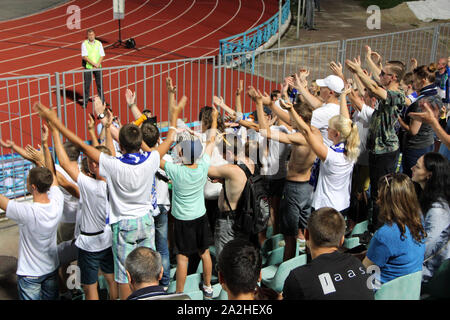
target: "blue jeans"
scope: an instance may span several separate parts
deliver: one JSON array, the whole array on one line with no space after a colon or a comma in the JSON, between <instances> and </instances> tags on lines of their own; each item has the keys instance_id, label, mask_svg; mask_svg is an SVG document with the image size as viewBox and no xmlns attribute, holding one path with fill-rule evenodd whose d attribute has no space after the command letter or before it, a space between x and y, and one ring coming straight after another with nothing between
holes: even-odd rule
<instances>
[{"instance_id":1,"label":"blue jeans","mask_svg":"<svg viewBox=\"0 0 450 320\"><path fill-rule=\"evenodd\" d=\"M18 295L20 300L58 300L59 294L57 273L57 269L55 271L46 275L34 277L30 276L25 276L17 275Z\"/></svg>"},{"instance_id":2,"label":"blue jeans","mask_svg":"<svg viewBox=\"0 0 450 320\"><path fill-rule=\"evenodd\" d=\"M168 244L168 209L162 205L158 205L160 211L159 215L154 217L155 229L155 242L156 250L160 253L162 261L163 269L164 269L162 278L160 281L160 286L168 286L170 281L170 262Z\"/></svg>"},{"instance_id":3,"label":"blue jeans","mask_svg":"<svg viewBox=\"0 0 450 320\"><path fill-rule=\"evenodd\" d=\"M405 148L402 155L402 167L403 173L409 176L410 177L412 177L412 171L411 169L416 163L419 158L426 153L433 151L435 145L431 145L425 148L419 149L417 149Z\"/></svg>"}]
</instances>

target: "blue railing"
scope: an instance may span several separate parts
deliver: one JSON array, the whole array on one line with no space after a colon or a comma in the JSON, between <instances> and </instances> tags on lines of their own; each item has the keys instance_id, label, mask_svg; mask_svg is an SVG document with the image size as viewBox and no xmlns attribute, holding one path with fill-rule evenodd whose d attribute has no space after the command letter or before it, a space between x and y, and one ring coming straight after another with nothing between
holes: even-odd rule
<instances>
[{"instance_id":1,"label":"blue railing","mask_svg":"<svg viewBox=\"0 0 450 320\"><path fill-rule=\"evenodd\" d=\"M0 183L0 194L1 194L9 198L13 198L25 195L27 190L26 183L26 179L28 172L32 167L32 163L24 159L20 156L16 154L9 154L5 155L1 158Z\"/></svg>"},{"instance_id":2,"label":"blue railing","mask_svg":"<svg viewBox=\"0 0 450 320\"><path fill-rule=\"evenodd\" d=\"M219 41L220 46L219 50L219 54L222 59L222 63L230 63L231 57L227 57L226 54L248 52L256 50L269 41L269 39L278 33L279 23L279 13L277 13L266 22L254 28L243 33L226 38ZM287 0L282 7L281 16L281 25L283 25L289 17L290 13L290 0Z\"/></svg>"}]
</instances>

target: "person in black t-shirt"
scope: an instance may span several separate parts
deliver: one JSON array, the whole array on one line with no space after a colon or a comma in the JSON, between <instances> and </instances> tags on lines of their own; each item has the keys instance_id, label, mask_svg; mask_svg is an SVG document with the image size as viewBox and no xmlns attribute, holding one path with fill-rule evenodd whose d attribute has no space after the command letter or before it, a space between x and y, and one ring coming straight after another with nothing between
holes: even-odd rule
<instances>
[{"instance_id":1,"label":"person in black t-shirt","mask_svg":"<svg viewBox=\"0 0 450 320\"><path fill-rule=\"evenodd\" d=\"M334 209L325 207L311 213L309 218L305 235L307 243L311 253L312 261L306 265L297 268L291 271L285 282L283 290L283 298L287 300L374 300L374 293L368 272L359 259L349 254L339 252L338 248L343 244L346 225L343 216Z\"/></svg>"}]
</instances>

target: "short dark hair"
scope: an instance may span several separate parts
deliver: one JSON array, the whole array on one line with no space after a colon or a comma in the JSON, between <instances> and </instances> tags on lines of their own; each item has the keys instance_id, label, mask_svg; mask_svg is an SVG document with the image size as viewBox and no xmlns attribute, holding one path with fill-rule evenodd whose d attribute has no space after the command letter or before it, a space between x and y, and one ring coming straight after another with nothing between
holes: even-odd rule
<instances>
[{"instance_id":1,"label":"short dark hair","mask_svg":"<svg viewBox=\"0 0 450 320\"><path fill-rule=\"evenodd\" d=\"M392 61L388 61L386 65L395 76L396 74L397 80L397 82L400 83L404 76L406 71L406 67L404 63L400 61L394 60Z\"/></svg>"},{"instance_id":2,"label":"short dark hair","mask_svg":"<svg viewBox=\"0 0 450 320\"><path fill-rule=\"evenodd\" d=\"M411 72L406 72L404 76L402 80L403 80L403 82L407 85L412 85L413 83L413 73Z\"/></svg>"},{"instance_id":3,"label":"short dark hair","mask_svg":"<svg viewBox=\"0 0 450 320\"><path fill-rule=\"evenodd\" d=\"M310 124L312 117L313 107L307 103L304 103L300 101L300 102L295 103L293 106L294 110L296 111L299 116L301 116L305 123Z\"/></svg>"},{"instance_id":4,"label":"short dark hair","mask_svg":"<svg viewBox=\"0 0 450 320\"><path fill-rule=\"evenodd\" d=\"M272 91L270 95L272 101L273 100L275 99L273 98L277 98L278 94L282 93L280 91L280 90L275 89L275 90Z\"/></svg>"},{"instance_id":5,"label":"short dark hair","mask_svg":"<svg viewBox=\"0 0 450 320\"><path fill-rule=\"evenodd\" d=\"M158 282L160 273L161 272L162 262L160 254L156 251L150 248L146 247L138 247L129 253L125 261L125 268L129 273L134 282L138 283L151 282Z\"/></svg>"},{"instance_id":6,"label":"short dark hair","mask_svg":"<svg viewBox=\"0 0 450 320\"><path fill-rule=\"evenodd\" d=\"M72 142L68 141L63 144L63 147L70 161L77 161L80 155L80 151L77 146L75 146Z\"/></svg>"},{"instance_id":7,"label":"short dark hair","mask_svg":"<svg viewBox=\"0 0 450 320\"><path fill-rule=\"evenodd\" d=\"M29 172L29 181L30 185L35 185L39 193L47 193L50 188L53 182L53 175L51 171L47 168L43 167L34 167L36 168L32 168Z\"/></svg>"},{"instance_id":8,"label":"short dark hair","mask_svg":"<svg viewBox=\"0 0 450 320\"><path fill-rule=\"evenodd\" d=\"M128 153L135 152L139 150L141 146L143 138L142 137L142 133L139 127L132 123L128 123L122 127L119 132L119 140L120 144L124 150Z\"/></svg>"},{"instance_id":9,"label":"short dark hair","mask_svg":"<svg viewBox=\"0 0 450 320\"><path fill-rule=\"evenodd\" d=\"M326 206L311 213L307 223L307 228L311 239L315 246L322 247L340 247L340 242L345 233L346 225L344 218L341 213L334 209Z\"/></svg>"},{"instance_id":10,"label":"short dark hair","mask_svg":"<svg viewBox=\"0 0 450 320\"><path fill-rule=\"evenodd\" d=\"M158 141L159 140L160 134L158 128L153 124L149 122L144 122L141 126L141 130L144 142L150 147L154 147Z\"/></svg>"},{"instance_id":11,"label":"short dark hair","mask_svg":"<svg viewBox=\"0 0 450 320\"><path fill-rule=\"evenodd\" d=\"M212 114L213 108L209 106L205 106L200 109L199 115L199 119L205 127L204 126L203 130L207 130L211 128L212 122ZM224 132L225 130L224 120L223 120L222 116L219 111L219 113L217 119L217 131L220 132Z\"/></svg>"},{"instance_id":12,"label":"short dark hair","mask_svg":"<svg viewBox=\"0 0 450 320\"><path fill-rule=\"evenodd\" d=\"M231 293L235 295L253 292L256 288L260 273L262 264L261 257L259 250L254 247L249 241L241 239L234 239L225 244L218 258L218 269Z\"/></svg>"},{"instance_id":13,"label":"short dark hair","mask_svg":"<svg viewBox=\"0 0 450 320\"><path fill-rule=\"evenodd\" d=\"M95 33L94 29L93 28L89 28L86 33L87 34L91 33L91 32Z\"/></svg>"}]
</instances>

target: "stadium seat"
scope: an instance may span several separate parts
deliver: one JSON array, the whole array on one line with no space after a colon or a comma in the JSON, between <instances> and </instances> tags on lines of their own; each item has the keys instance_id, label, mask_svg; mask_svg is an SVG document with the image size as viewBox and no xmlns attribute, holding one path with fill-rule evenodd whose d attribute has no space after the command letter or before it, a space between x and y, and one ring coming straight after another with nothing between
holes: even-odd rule
<instances>
[{"instance_id":1,"label":"stadium seat","mask_svg":"<svg viewBox=\"0 0 450 320\"><path fill-rule=\"evenodd\" d=\"M197 273L187 275L185 283L183 293L187 293L199 290L199 285L201 281L201 274ZM172 293L176 292L176 281L171 281L169 285L168 292L168 293Z\"/></svg>"},{"instance_id":2,"label":"stadium seat","mask_svg":"<svg viewBox=\"0 0 450 320\"><path fill-rule=\"evenodd\" d=\"M217 300L228 300L228 295L226 291L222 289L220 292L218 297Z\"/></svg>"},{"instance_id":3,"label":"stadium seat","mask_svg":"<svg viewBox=\"0 0 450 320\"><path fill-rule=\"evenodd\" d=\"M420 300L421 285L422 275L422 270L414 273L399 277L386 283L382 284L380 289L375 293L375 300Z\"/></svg>"},{"instance_id":4,"label":"stadium seat","mask_svg":"<svg viewBox=\"0 0 450 320\"><path fill-rule=\"evenodd\" d=\"M265 268L265 266L278 265L283 262L284 249L286 248L282 247L279 247L269 252L264 256L262 258L262 264Z\"/></svg>"},{"instance_id":5,"label":"stadium seat","mask_svg":"<svg viewBox=\"0 0 450 320\"><path fill-rule=\"evenodd\" d=\"M280 247L280 241L284 240L284 236L281 234L276 234L265 240L261 247L261 253L263 254L273 250Z\"/></svg>"},{"instance_id":6,"label":"stadium seat","mask_svg":"<svg viewBox=\"0 0 450 320\"><path fill-rule=\"evenodd\" d=\"M266 236L267 238L271 238L273 235L273 226L268 226L266 230Z\"/></svg>"},{"instance_id":7,"label":"stadium seat","mask_svg":"<svg viewBox=\"0 0 450 320\"><path fill-rule=\"evenodd\" d=\"M217 284L212 285L213 291L213 298L214 300L218 300L219 298L220 292L222 291L222 287L220 283L215 283Z\"/></svg>"},{"instance_id":8,"label":"stadium seat","mask_svg":"<svg viewBox=\"0 0 450 320\"><path fill-rule=\"evenodd\" d=\"M424 284L422 288L422 292L425 296L424 300L425 299L429 300L440 299L450 299L450 259L447 259L442 262L440 267L435 271L433 276L428 282Z\"/></svg>"},{"instance_id":9,"label":"stadium seat","mask_svg":"<svg viewBox=\"0 0 450 320\"><path fill-rule=\"evenodd\" d=\"M185 293L190 297L191 300L203 300L203 292L202 290L199 290L195 291Z\"/></svg>"},{"instance_id":10,"label":"stadium seat","mask_svg":"<svg viewBox=\"0 0 450 320\"><path fill-rule=\"evenodd\" d=\"M201 259L198 265L198 269L197 267L196 273L201 274L203 273L203 265ZM214 270L211 276L211 283L217 284L216 283L218 282L218 278L215 274L214 276Z\"/></svg>"},{"instance_id":11,"label":"stadium seat","mask_svg":"<svg viewBox=\"0 0 450 320\"><path fill-rule=\"evenodd\" d=\"M286 261L280 264L278 267L274 266L269 266L262 269L262 283L266 286L280 293L282 290L286 279L289 274L293 269L306 264L307 262L307 254L302 254Z\"/></svg>"},{"instance_id":12,"label":"stadium seat","mask_svg":"<svg viewBox=\"0 0 450 320\"><path fill-rule=\"evenodd\" d=\"M368 226L369 222L368 220L365 220L355 225L350 234L350 238L351 237L358 234L362 234L368 230Z\"/></svg>"},{"instance_id":13,"label":"stadium seat","mask_svg":"<svg viewBox=\"0 0 450 320\"><path fill-rule=\"evenodd\" d=\"M351 249L357 247L360 243L360 239L357 237L354 237L350 238L345 238L343 246L344 247L348 249Z\"/></svg>"}]
</instances>

